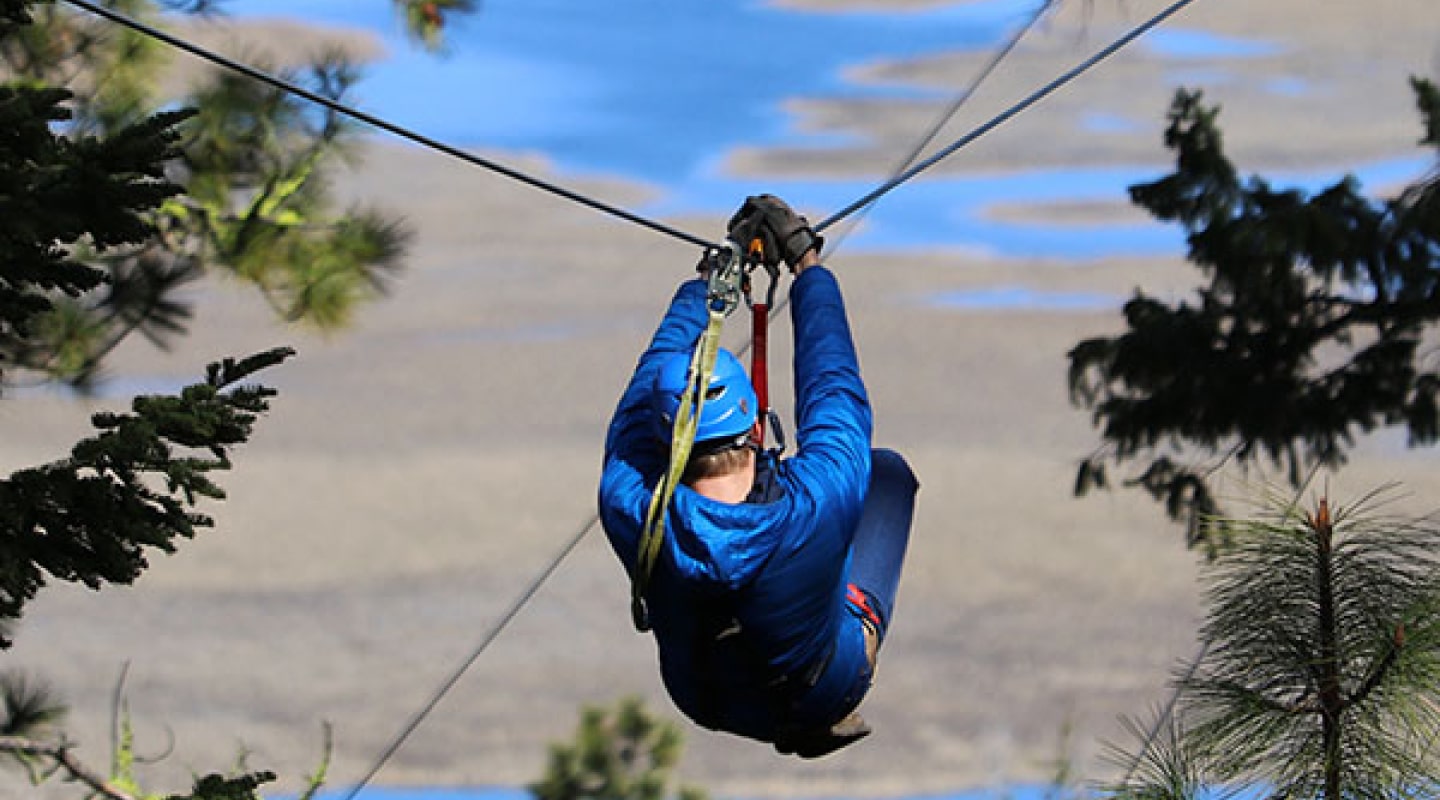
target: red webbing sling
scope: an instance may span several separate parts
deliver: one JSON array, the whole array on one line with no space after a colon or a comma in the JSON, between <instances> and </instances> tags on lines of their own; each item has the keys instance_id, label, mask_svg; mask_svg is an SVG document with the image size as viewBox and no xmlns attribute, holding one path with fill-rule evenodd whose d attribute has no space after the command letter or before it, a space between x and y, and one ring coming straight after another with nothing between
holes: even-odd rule
<instances>
[{"instance_id":1,"label":"red webbing sling","mask_svg":"<svg viewBox=\"0 0 1440 800\"><path fill-rule=\"evenodd\" d=\"M770 418L771 407L769 401L768 372L768 314L774 295L777 273L772 270L770 283L765 302L752 302L752 335L751 382L757 398L757 427L756 442L763 450L765 443L765 431ZM756 238L748 246L747 259L752 264L764 264L764 253L762 241Z\"/></svg>"},{"instance_id":2,"label":"red webbing sling","mask_svg":"<svg viewBox=\"0 0 1440 800\"><path fill-rule=\"evenodd\" d=\"M757 444L764 448L766 423L770 409L768 386L768 303L757 302L753 304L751 381L758 401L757 418Z\"/></svg>"}]
</instances>

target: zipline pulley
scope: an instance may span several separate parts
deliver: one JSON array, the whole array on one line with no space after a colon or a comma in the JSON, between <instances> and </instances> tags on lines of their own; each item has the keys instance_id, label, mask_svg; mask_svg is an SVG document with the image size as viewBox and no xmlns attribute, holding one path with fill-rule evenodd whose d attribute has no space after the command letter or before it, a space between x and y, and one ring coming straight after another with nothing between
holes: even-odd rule
<instances>
[{"instance_id":1,"label":"zipline pulley","mask_svg":"<svg viewBox=\"0 0 1440 800\"><path fill-rule=\"evenodd\" d=\"M734 241L726 240L722 245L705 250L699 272L707 278L707 307L711 313L726 316L730 315L748 295L748 275L741 255L742 249Z\"/></svg>"}]
</instances>

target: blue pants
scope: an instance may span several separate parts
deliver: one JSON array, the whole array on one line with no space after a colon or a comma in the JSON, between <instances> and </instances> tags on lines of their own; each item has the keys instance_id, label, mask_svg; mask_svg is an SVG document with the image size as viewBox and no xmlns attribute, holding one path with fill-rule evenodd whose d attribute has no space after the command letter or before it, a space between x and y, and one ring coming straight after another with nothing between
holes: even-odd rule
<instances>
[{"instance_id":1,"label":"blue pants","mask_svg":"<svg viewBox=\"0 0 1440 800\"><path fill-rule=\"evenodd\" d=\"M919 483L905 459L893 450L875 448L872 452L871 478L865 502L852 544L850 581L860 589L879 618L880 635L882 639L894 612L900 577L912 524L915 501Z\"/></svg>"},{"instance_id":2,"label":"blue pants","mask_svg":"<svg viewBox=\"0 0 1440 800\"><path fill-rule=\"evenodd\" d=\"M860 618L873 620L882 641L894 611L900 577L911 528L918 482L904 458L892 450L873 449L871 475L866 498L851 546L847 597L856 621L839 634L849 644L836 647L835 656L806 695L790 712L803 726L832 725L858 706L870 687L874 676L866 658Z\"/></svg>"}]
</instances>

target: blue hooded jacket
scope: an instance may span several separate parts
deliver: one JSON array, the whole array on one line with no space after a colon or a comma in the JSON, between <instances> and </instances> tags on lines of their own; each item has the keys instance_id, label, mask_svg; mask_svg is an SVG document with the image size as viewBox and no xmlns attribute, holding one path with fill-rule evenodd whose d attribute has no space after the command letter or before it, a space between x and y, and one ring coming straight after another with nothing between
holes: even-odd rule
<instances>
[{"instance_id":1,"label":"blue hooded jacket","mask_svg":"<svg viewBox=\"0 0 1440 800\"><path fill-rule=\"evenodd\" d=\"M647 594L663 681L678 708L703 726L771 742L782 730L828 725L842 718L858 704L870 682L861 623L845 602L850 548L870 475L871 414L839 288L831 272L816 265L798 275L790 292L794 339L794 383L796 390L796 453L771 466L776 488L765 502L723 503L678 486L666 518L666 536ZM654 437L649 396L656 369L669 352L691 352L707 321L704 281L694 280L681 285L622 397L609 428L599 494L601 520L613 549L632 576L652 488L667 467L668 448Z\"/></svg>"}]
</instances>

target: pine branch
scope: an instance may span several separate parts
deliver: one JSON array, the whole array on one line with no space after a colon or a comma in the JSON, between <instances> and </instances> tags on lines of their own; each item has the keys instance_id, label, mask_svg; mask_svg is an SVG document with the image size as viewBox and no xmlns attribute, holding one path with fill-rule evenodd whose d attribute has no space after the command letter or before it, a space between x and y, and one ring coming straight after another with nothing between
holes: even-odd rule
<instances>
[{"instance_id":1,"label":"pine branch","mask_svg":"<svg viewBox=\"0 0 1440 800\"><path fill-rule=\"evenodd\" d=\"M28 4L27 0L0 0L0 36L4 35L9 31L18 26L30 24L32 20L27 9Z\"/></svg>"},{"instance_id":2,"label":"pine branch","mask_svg":"<svg viewBox=\"0 0 1440 800\"><path fill-rule=\"evenodd\" d=\"M224 499L224 491L208 476L230 467L230 450L248 440L254 424L276 391L268 387L242 383L258 371L279 363L294 353L290 348L276 348L241 360L227 359L209 366L205 382L188 386L178 395L135 397L130 414L98 413L91 419L100 434L75 444L68 459L42 467L21 470L0 482L0 556L9 568L0 575L0 617L16 617L49 576L98 588L104 583L130 584L148 565L147 550L174 551L176 538L193 538L197 529L213 525L209 517L191 511L199 497Z\"/></svg>"},{"instance_id":3,"label":"pine branch","mask_svg":"<svg viewBox=\"0 0 1440 800\"><path fill-rule=\"evenodd\" d=\"M1089 410L1103 441L1115 447L1104 460L1115 466L1137 461L1142 474L1132 481L1107 481L1100 459L1087 459L1076 479L1077 493L1107 485L1139 485L1165 504L1172 518L1183 519L1209 497L1208 475L1185 474L1161 454L1166 446L1214 450L1227 440L1239 441L1233 460L1242 469L1268 462L1296 485L1310 464L1342 465L1357 433L1389 426L1407 428L1412 446L1440 439L1440 377L1422 370L1416 359L1417 343L1440 323L1432 258L1440 238L1435 174L1414 183L1399 200L1367 199L1349 176L1318 192L1273 189L1260 177L1241 178L1223 150L1216 109L1202 104L1200 93L1180 91L1171 106L1165 144L1176 154L1173 174L1130 189L1132 201L1159 219L1181 225L1188 234L1190 261L1208 280L1193 299L1170 304L1138 292L1124 305L1125 333L1081 341L1068 353L1071 403ZM1427 125L1426 143L1434 144L1440 123L1440 95L1427 83L1413 81Z\"/></svg>"},{"instance_id":4,"label":"pine branch","mask_svg":"<svg viewBox=\"0 0 1440 800\"><path fill-rule=\"evenodd\" d=\"M1404 644L1404 624L1397 626L1393 639L1385 653L1369 672L1365 681L1353 692L1348 696L1345 705L1349 707L1363 703L1374 690L1383 684L1388 673L1393 667Z\"/></svg>"},{"instance_id":5,"label":"pine branch","mask_svg":"<svg viewBox=\"0 0 1440 800\"><path fill-rule=\"evenodd\" d=\"M0 753L5 753L18 757L36 757L50 759L73 779L89 787L92 791L108 800L144 800L115 786L105 778L87 767L71 754L73 745L66 743L48 743L34 741L23 737L3 736L0 740Z\"/></svg>"}]
</instances>

